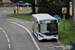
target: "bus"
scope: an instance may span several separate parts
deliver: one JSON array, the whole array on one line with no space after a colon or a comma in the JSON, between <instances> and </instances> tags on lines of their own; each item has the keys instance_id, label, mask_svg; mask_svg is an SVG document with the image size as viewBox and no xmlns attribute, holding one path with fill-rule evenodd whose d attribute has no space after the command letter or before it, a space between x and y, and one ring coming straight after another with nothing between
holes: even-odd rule
<instances>
[{"instance_id":1,"label":"bus","mask_svg":"<svg viewBox=\"0 0 75 50\"><path fill-rule=\"evenodd\" d=\"M33 21L32 28L33 34L37 37L38 41L44 40L45 39L49 40L54 39L58 39L58 20L52 16L48 14L32 14L32 23Z\"/></svg>"}]
</instances>

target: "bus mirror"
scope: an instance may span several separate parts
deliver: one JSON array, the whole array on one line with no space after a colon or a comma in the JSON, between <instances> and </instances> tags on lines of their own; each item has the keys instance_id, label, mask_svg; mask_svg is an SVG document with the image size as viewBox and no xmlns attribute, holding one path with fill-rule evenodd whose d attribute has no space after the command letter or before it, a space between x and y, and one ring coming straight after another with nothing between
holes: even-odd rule
<instances>
[{"instance_id":1,"label":"bus mirror","mask_svg":"<svg viewBox=\"0 0 75 50\"><path fill-rule=\"evenodd\" d=\"M38 27L38 24L36 24L36 27Z\"/></svg>"}]
</instances>

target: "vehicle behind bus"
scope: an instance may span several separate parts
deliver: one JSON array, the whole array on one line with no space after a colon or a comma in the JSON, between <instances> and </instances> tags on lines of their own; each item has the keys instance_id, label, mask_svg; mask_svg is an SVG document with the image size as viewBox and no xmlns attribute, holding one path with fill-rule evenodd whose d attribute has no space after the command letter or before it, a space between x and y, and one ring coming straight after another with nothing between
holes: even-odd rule
<instances>
[{"instance_id":1,"label":"vehicle behind bus","mask_svg":"<svg viewBox=\"0 0 75 50\"><path fill-rule=\"evenodd\" d=\"M47 19L47 18L46 19L43 17L43 19L41 18L43 20L39 20L40 18L39 17L37 18L37 17L35 17L37 15L39 16L39 14L36 14L36 15L32 15L32 22L33 22L32 29L34 34L37 37L38 41L44 40L43 39L51 40L51 39L58 39L58 20L54 18L51 15L50 17L52 17L50 20L49 18ZM49 14L45 14L45 15L49 15ZM42 14L43 16L44 14ZM41 15L41 14L40 14ZM47 17L47 16L46 17Z\"/></svg>"}]
</instances>

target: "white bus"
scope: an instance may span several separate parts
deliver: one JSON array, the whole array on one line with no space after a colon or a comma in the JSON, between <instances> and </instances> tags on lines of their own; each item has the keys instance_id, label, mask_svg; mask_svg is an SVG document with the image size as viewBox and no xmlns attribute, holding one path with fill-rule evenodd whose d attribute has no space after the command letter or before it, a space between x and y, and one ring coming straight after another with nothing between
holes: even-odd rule
<instances>
[{"instance_id":1,"label":"white bus","mask_svg":"<svg viewBox=\"0 0 75 50\"><path fill-rule=\"evenodd\" d=\"M37 37L38 41L40 41L44 39L50 40L53 39L58 39L58 20L51 16L52 15L46 14L32 14L32 19L33 25L32 26L32 30L35 36Z\"/></svg>"}]
</instances>

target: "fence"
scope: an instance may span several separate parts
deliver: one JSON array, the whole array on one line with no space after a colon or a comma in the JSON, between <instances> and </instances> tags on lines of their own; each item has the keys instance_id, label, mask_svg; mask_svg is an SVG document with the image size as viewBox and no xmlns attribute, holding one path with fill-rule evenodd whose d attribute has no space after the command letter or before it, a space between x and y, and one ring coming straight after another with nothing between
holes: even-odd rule
<instances>
[{"instance_id":1,"label":"fence","mask_svg":"<svg viewBox=\"0 0 75 50\"><path fill-rule=\"evenodd\" d=\"M74 44L71 40L70 43L70 47L71 45L70 50L75 50L75 42Z\"/></svg>"}]
</instances>

